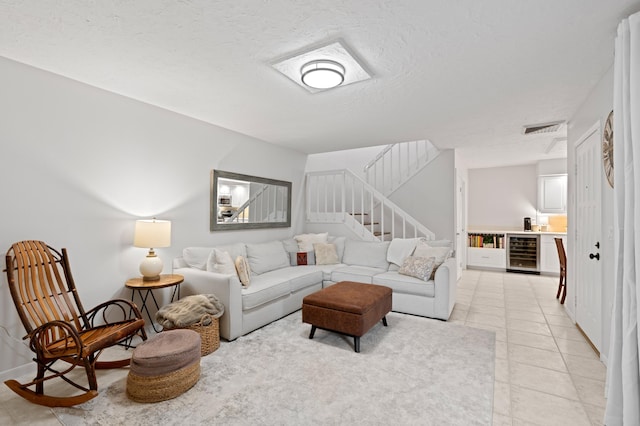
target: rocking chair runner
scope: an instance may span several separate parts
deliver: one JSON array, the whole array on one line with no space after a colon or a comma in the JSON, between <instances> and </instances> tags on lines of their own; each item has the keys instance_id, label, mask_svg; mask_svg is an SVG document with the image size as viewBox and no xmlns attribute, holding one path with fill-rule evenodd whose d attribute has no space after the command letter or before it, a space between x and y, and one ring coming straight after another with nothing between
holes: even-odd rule
<instances>
[{"instance_id":1,"label":"rocking chair runner","mask_svg":"<svg viewBox=\"0 0 640 426\"><path fill-rule=\"evenodd\" d=\"M141 313L135 304L121 298L103 303L88 311L84 310L72 277L66 249L61 253L40 241L22 241L12 245L6 256L6 270L10 292L21 320L28 334L24 339L30 339L30 348L35 354L34 360L37 364L37 374L34 380L24 385L12 379L5 382L8 387L21 396L34 403L51 407L62 406L71 406L85 402L98 395L95 369L117 368L129 365L130 358L112 361L98 362L98 358L103 349L119 344L137 334L144 340L147 338ZM73 396L50 396L44 394L44 382L58 377L84 392ZM88 388L73 381L66 375L77 366L83 366L86 371ZM69 363L58 370L58 361ZM114 317L120 320L111 321Z\"/></svg>"}]
</instances>

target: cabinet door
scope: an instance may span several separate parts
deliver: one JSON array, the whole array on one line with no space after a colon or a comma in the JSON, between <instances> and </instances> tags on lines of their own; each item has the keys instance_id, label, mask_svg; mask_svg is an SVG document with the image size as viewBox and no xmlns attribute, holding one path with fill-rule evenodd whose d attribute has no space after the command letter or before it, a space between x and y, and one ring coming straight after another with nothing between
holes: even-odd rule
<instances>
[{"instance_id":1,"label":"cabinet door","mask_svg":"<svg viewBox=\"0 0 640 426\"><path fill-rule=\"evenodd\" d=\"M567 175L548 175L548 176L539 176L538 195L538 209L543 213L566 213L566 197Z\"/></svg>"},{"instance_id":2,"label":"cabinet door","mask_svg":"<svg viewBox=\"0 0 640 426\"><path fill-rule=\"evenodd\" d=\"M545 272L559 274L559 258L554 238L559 237L556 235L543 235L541 238L541 245L540 258L541 256L540 268L541 272ZM564 246L566 247L566 236L562 236Z\"/></svg>"}]
</instances>

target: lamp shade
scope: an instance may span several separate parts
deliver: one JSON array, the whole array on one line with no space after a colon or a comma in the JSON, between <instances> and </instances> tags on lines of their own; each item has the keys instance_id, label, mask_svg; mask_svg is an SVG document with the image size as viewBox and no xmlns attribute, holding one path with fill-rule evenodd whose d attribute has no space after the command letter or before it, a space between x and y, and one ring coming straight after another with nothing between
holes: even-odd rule
<instances>
[{"instance_id":1,"label":"lamp shade","mask_svg":"<svg viewBox=\"0 0 640 426\"><path fill-rule=\"evenodd\" d=\"M137 220L135 225L134 240L134 247L151 248L156 248L169 247L171 242L171 222L166 220L160 220L153 219L149 220Z\"/></svg>"}]
</instances>

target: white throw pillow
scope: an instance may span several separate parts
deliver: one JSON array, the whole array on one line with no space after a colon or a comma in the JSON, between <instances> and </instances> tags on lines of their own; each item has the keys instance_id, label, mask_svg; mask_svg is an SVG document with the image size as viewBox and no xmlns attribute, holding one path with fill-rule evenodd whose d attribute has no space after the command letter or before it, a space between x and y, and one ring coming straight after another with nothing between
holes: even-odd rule
<instances>
[{"instance_id":1,"label":"white throw pillow","mask_svg":"<svg viewBox=\"0 0 640 426\"><path fill-rule=\"evenodd\" d=\"M313 250L313 243L327 243L328 233L320 233L318 234L302 234L294 236L295 239L298 243L298 250L302 252L307 252Z\"/></svg>"},{"instance_id":2,"label":"white throw pillow","mask_svg":"<svg viewBox=\"0 0 640 426\"><path fill-rule=\"evenodd\" d=\"M409 256L404 261L397 273L410 276L426 281L430 281L435 261L435 257L423 257Z\"/></svg>"},{"instance_id":3,"label":"white throw pillow","mask_svg":"<svg viewBox=\"0 0 640 426\"><path fill-rule=\"evenodd\" d=\"M341 263L343 258L346 240L346 237L329 236L327 240L327 242L335 245L336 247L337 254L338 258L338 263Z\"/></svg>"},{"instance_id":4,"label":"white throw pillow","mask_svg":"<svg viewBox=\"0 0 640 426\"><path fill-rule=\"evenodd\" d=\"M247 258L252 272L256 274L262 274L274 270L284 268L290 266L289 256L285 250L282 241L273 241L268 243L256 244L246 244Z\"/></svg>"},{"instance_id":5,"label":"white throw pillow","mask_svg":"<svg viewBox=\"0 0 640 426\"><path fill-rule=\"evenodd\" d=\"M335 244L321 243L315 243L313 246L315 254L316 260L316 265L326 265L335 264L339 263L338 258L336 246Z\"/></svg>"},{"instance_id":6,"label":"white throw pillow","mask_svg":"<svg viewBox=\"0 0 640 426\"><path fill-rule=\"evenodd\" d=\"M223 274L229 274L236 275L236 270L234 261L229 253L229 252L214 248L210 254L207 262L207 266L206 270L212 272Z\"/></svg>"}]
</instances>

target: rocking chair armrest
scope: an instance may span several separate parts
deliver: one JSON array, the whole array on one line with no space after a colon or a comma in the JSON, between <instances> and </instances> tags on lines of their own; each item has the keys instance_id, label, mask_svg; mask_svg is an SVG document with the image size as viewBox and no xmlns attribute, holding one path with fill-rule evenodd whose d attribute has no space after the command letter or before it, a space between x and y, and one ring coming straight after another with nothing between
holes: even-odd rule
<instances>
[{"instance_id":1,"label":"rocking chair armrest","mask_svg":"<svg viewBox=\"0 0 640 426\"><path fill-rule=\"evenodd\" d=\"M49 352L48 348L51 343L51 335L58 335L57 341L67 342L63 347L71 347L75 353L82 353L84 345L80 336L73 324L59 320L53 320L38 327L29 333L26 338L30 338L30 349L37 354L45 355ZM74 342L70 344L69 338Z\"/></svg>"},{"instance_id":2,"label":"rocking chair armrest","mask_svg":"<svg viewBox=\"0 0 640 426\"><path fill-rule=\"evenodd\" d=\"M111 314L113 309L109 310L108 308L115 308L116 312L119 310L122 314L122 319L125 320L135 318L142 319L142 315L136 304L129 300L123 299L113 299L100 304L87 311L86 314L89 325L94 326L94 322L99 313L102 312L101 319L106 324L114 323L114 321L107 318L107 313Z\"/></svg>"}]
</instances>

